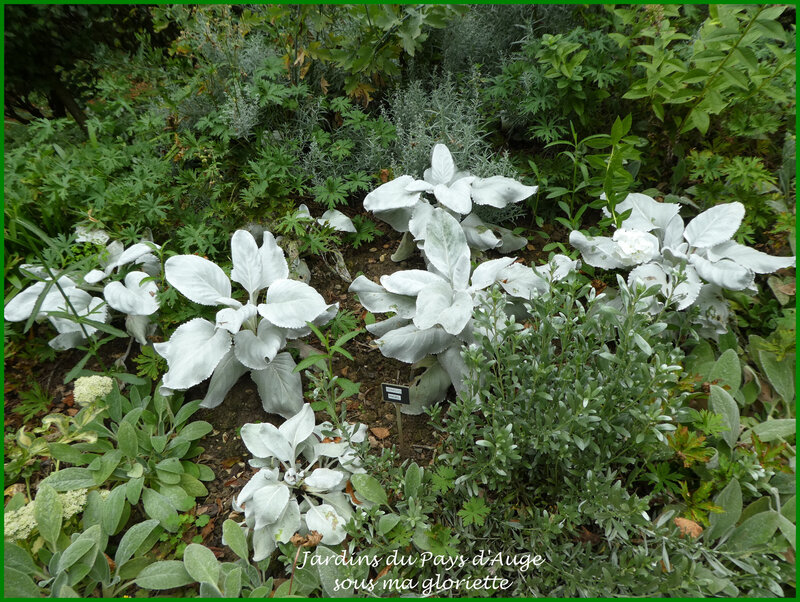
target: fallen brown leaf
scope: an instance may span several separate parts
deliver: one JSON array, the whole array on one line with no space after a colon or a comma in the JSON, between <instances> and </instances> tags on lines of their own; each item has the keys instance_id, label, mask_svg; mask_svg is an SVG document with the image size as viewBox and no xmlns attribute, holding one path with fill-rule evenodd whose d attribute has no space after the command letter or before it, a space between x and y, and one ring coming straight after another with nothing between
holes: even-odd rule
<instances>
[{"instance_id":1,"label":"fallen brown leaf","mask_svg":"<svg viewBox=\"0 0 800 602\"><path fill-rule=\"evenodd\" d=\"M384 427L373 427L369 429L375 436L376 438L381 440L387 438L390 433L389 429Z\"/></svg>"},{"instance_id":2,"label":"fallen brown leaf","mask_svg":"<svg viewBox=\"0 0 800 602\"><path fill-rule=\"evenodd\" d=\"M699 537L703 533L703 528L696 522L689 519L679 517L675 517L674 522L681 532L681 536L688 535L693 538Z\"/></svg>"}]
</instances>

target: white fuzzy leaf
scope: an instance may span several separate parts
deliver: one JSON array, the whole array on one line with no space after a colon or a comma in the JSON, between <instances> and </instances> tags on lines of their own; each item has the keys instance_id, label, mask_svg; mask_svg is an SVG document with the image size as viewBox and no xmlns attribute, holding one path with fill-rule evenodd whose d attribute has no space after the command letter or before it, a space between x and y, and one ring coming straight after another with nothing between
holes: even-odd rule
<instances>
[{"instance_id":1,"label":"white fuzzy leaf","mask_svg":"<svg viewBox=\"0 0 800 602\"><path fill-rule=\"evenodd\" d=\"M439 276L424 270L414 269L410 270L399 271L389 275L385 275L381 276L380 281L385 290L391 293L402 295L417 296L425 287L439 285L446 282Z\"/></svg>"},{"instance_id":2,"label":"white fuzzy leaf","mask_svg":"<svg viewBox=\"0 0 800 602\"><path fill-rule=\"evenodd\" d=\"M678 215L680 205L672 203L661 203L649 196L639 193L630 193L624 200L617 205L615 210L618 215L630 209L632 214L620 226L624 228L649 232L657 228L664 229L674 217Z\"/></svg>"},{"instance_id":3,"label":"white fuzzy leaf","mask_svg":"<svg viewBox=\"0 0 800 602\"><path fill-rule=\"evenodd\" d=\"M427 259L434 267L450 281L454 289L464 289L467 285L470 273L470 253L464 233L458 221L446 212L440 209L435 211L427 225L425 237L424 252Z\"/></svg>"},{"instance_id":4,"label":"white fuzzy leaf","mask_svg":"<svg viewBox=\"0 0 800 602\"><path fill-rule=\"evenodd\" d=\"M130 315L147 316L157 312L159 305L156 297L157 289L155 282L151 280L142 284L142 280L150 276L144 272L132 271L125 276L124 283L116 281L105 286L103 291L106 302L114 309Z\"/></svg>"},{"instance_id":5,"label":"white fuzzy leaf","mask_svg":"<svg viewBox=\"0 0 800 602\"><path fill-rule=\"evenodd\" d=\"M724 259L713 263L702 257L696 254L692 254L689 258L690 263L694 266L699 276L708 282L729 290L743 290L751 286L754 281L754 273L750 270L729 259Z\"/></svg>"},{"instance_id":6,"label":"white fuzzy leaf","mask_svg":"<svg viewBox=\"0 0 800 602\"><path fill-rule=\"evenodd\" d=\"M448 185L452 180L455 174L455 166L449 149L443 144L436 144L432 150L431 161L431 167L429 171L426 170L426 175L425 179L430 183L435 185L440 184Z\"/></svg>"},{"instance_id":7,"label":"white fuzzy leaf","mask_svg":"<svg viewBox=\"0 0 800 602\"><path fill-rule=\"evenodd\" d=\"M267 320L262 320L259 325L257 334L249 330L241 330L234 336L234 352L238 360L246 367L253 370L261 370L266 368L285 344L284 330L273 326Z\"/></svg>"},{"instance_id":8,"label":"white fuzzy leaf","mask_svg":"<svg viewBox=\"0 0 800 602\"><path fill-rule=\"evenodd\" d=\"M322 543L328 545L335 545L341 543L346 536L345 526L346 522L334 509L333 507L327 504L319 504L321 505L311 507L305 515L305 521L309 531L316 531L322 535Z\"/></svg>"},{"instance_id":9,"label":"white fuzzy leaf","mask_svg":"<svg viewBox=\"0 0 800 602\"><path fill-rule=\"evenodd\" d=\"M84 277L84 282L88 284L94 284L98 283L108 276L108 275L105 271L97 269L91 269Z\"/></svg>"},{"instance_id":10,"label":"white fuzzy leaf","mask_svg":"<svg viewBox=\"0 0 800 602\"><path fill-rule=\"evenodd\" d=\"M368 194L364 200L364 208L369 211L376 213L390 211L405 208L411 208L419 202L420 196L420 192L411 192L405 188L414 181L413 177L408 175L404 175L397 178L380 186Z\"/></svg>"},{"instance_id":11,"label":"white fuzzy leaf","mask_svg":"<svg viewBox=\"0 0 800 602\"><path fill-rule=\"evenodd\" d=\"M297 449L313 432L315 424L315 420L314 413L309 404L304 404L301 409L279 427L280 432L288 442L292 450L293 455L296 455Z\"/></svg>"},{"instance_id":12,"label":"white fuzzy leaf","mask_svg":"<svg viewBox=\"0 0 800 602\"><path fill-rule=\"evenodd\" d=\"M447 373L437 360L420 375L416 378L409 390L410 404L400 406L401 412L411 415L418 415L433 404L443 400L452 382Z\"/></svg>"},{"instance_id":13,"label":"white fuzzy leaf","mask_svg":"<svg viewBox=\"0 0 800 602\"><path fill-rule=\"evenodd\" d=\"M294 462L295 456L291 446L282 433L273 425L269 423L247 423L240 430L241 437L245 445L254 457L260 459L275 458L285 463L290 464Z\"/></svg>"},{"instance_id":14,"label":"white fuzzy leaf","mask_svg":"<svg viewBox=\"0 0 800 602\"><path fill-rule=\"evenodd\" d=\"M233 235L231 241L231 254L233 265L230 279L242 285L248 293L253 296L268 285L265 281L260 252L257 244L251 233L245 230L237 230Z\"/></svg>"},{"instance_id":15,"label":"white fuzzy leaf","mask_svg":"<svg viewBox=\"0 0 800 602\"><path fill-rule=\"evenodd\" d=\"M712 247L731 239L738 229L745 214L745 209L741 202L734 202L714 206L698 215L688 223L684 232L684 238L692 246L700 248Z\"/></svg>"},{"instance_id":16,"label":"white fuzzy leaf","mask_svg":"<svg viewBox=\"0 0 800 602\"><path fill-rule=\"evenodd\" d=\"M289 274L289 269L283 251L277 244L272 233L265 231L263 234L263 241L262 245L259 249L259 253L261 258L262 276L262 281L265 286L270 286L273 282L288 278Z\"/></svg>"},{"instance_id":17,"label":"white fuzzy leaf","mask_svg":"<svg viewBox=\"0 0 800 602\"><path fill-rule=\"evenodd\" d=\"M379 284L373 282L361 274L350 284L349 292L357 294L361 305L371 312L378 313L394 312L405 318L411 318L415 312L415 297L389 293Z\"/></svg>"},{"instance_id":18,"label":"white fuzzy leaf","mask_svg":"<svg viewBox=\"0 0 800 602\"><path fill-rule=\"evenodd\" d=\"M619 257L617 245L610 237L588 237L576 230L570 233L569 240L570 244L581 252L583 260L589 265L606 269L612 269L624 267L624 264Z\"/></svg>"},{"instance_id":19,"label":"white fuzzy leaf","mask_svg":"<svg viewBox=\"0 0 800 602\"><path fill-rule=\"evenodd\" d=\"M345 474L341 471L324 468L316 468L309 476L305 478L304 482L305 486L312 490L323 492L335 489L341 485L346 479Z\"/></svg>"},{"instance_id":20,"label":"white fuzzy leaf","mask_svg":"<svg viewBox=\"0 0 800 602\"><path fill-rule=\"evenodd\" d=\"M248 502L246 508L248 514L253 513L255 517L255 528L257 529L274 523L280 516L288 504L291 492L287 486L281 483L267 483L256 491Z\"/></svg>"},{"instance_id":21,"label":"white fuzzy leaf","mask_svg":"<svg viewBox=\"0 0 800 602\"><path fill-rule=\"evenodd\" d=\"M400 316L394 316L390 318L373 324L366 325L366 330L377 337L381 337L390 331L407 325L411 321L407 318L404 318Z\"/></svg>"},{"instance_id":22,"label":"white fuzzy leaf","mask_svg":"<svg viewBox=\"0 0 800 602\"><path fill-rule=\"evenodd\" d=\"M472 296L465 291L453 291L447 283L443 282L435 286L429 286L422 290L417 298L417 312L413 323L421 330L431 328L437 324L441 325L449 334L458 335L464 328L472 316Z\"/></svg>"},{"instance_id":23,"label":"white fuzzy leaf","mask_svg":"<svg viewBox=\"0 0 800 602\"><path fill-rule=\"evenodd\" d=\"M217 312L215 320L217 328L221 328L226 330L232 334L238 333L243 323L253 317L257 314L257 307L250 303L236 309L228 307Z\"/></svg>"},{"instance_id":24,"label":"white fuzzy leaf","mask_svg":"<svg viewBox=\"0 0 800 602\"><path fill-rule=\"evenodd\" d=\"M490 206L498 208L503 208L510 204L519 202L533 195L538 190L538 186L526 186L515 180L504 176L494 176L487 178L477 178L472 182L471 191L472 200L477 204Z\"/></svg>"},{"instance_id":25,"label":"white fuzzy leaf","mask_svg":"<svg viewBox=\"0 0 800 602\"><path fill-rule=\"evenodd\" d=\"M629 287L633 287L634 283L639 283L647 287L657 284L661 286L662 293L667 290L667 275L662 267L654 263L649 263L637 266L630 271L627 282Z\"/></svg>"},{"instance_id":26,"label":"white fuzzy leaf","mask_svg":"<svg viewBox=\"0 0 800 602\"><path fill-rule=\"evenodd\" d=\"M500 237L501 242L498 249L499 253L509 253L517 251L523 248L528 243L528 239L526 237L514 234L511 230L495 225L491 227Z\"/></svg>"},{"instance_id":27,"label":"white fuzzy leaf","mask_svg":"<svg viewBox=\"0 0 800 602\"><path fill-rule=\"evenodd\" d=\"M289 353L284 352L278 354L264 370L255 370L251 372L251 377L257 385L265 412L278 414L286 418L294 415L302 408L303 400L301 376L293 371L296 365Z\"/></svg>"},{"instance_id":28,"label":"white fuzzy leaf","mask_svg":"<svg viewBox=\"0 0 800 602\"><path fill-rule=\"evenodd\" d=\"M476 267L471 278L472 290L481 290L497 282L500 278L501 271L514 263L515 259L508 257L485 261Z\"/></svg>"},{"instance_id":29,"label":"white fuzzy leaf","mask_svg":"<svg viewBox=\"0 0 800 602\"><path fill-rule=\"evenodd\" d=\"M156 351L166 359L169 368L163 379L163 386L176 390L188 389L209 377L231 347L231 336L227 331L216 329L212 323L199 317L183 324L176 329L169 341L153 345Z\"/></svg>"},{"instance_id":30,"label":"white fuzzy leaf","mask_svg":"<svg viewBox=\"0 0 800 602\"><path fill-rule=\"evenodd\" d=\"M374 212L375 217L387 223L397 232L407 232L409 229L409 224L414 208L412 207L385 211Z\"/></svg>"},{"instance_id":31,"label":"white fuzzy leaf","mask_svg":"<svg viewBox=\"0 0 800 602\"><path fill-rule=\"evenodd\" d=\"M276 326L284 328L300 328L306 325L306 322L312 321L325 311L328 306L321 295L312 287L304 283L292 280L279 280L271 285L267 292L266 303L258 306L259 314Z\"/></svg>"},{"instance_id":32,"label":"white fuzzy leaf","mask_svg":"<svg viewBox=\"0 0 800 602\"><path fill-rule=\"evenodd\" d=\"M676 309L680 311L690 307L697 299L702 289L703 284L695 269L692 266L688 265L684 268L683 281L675 287L672 293L673 300L677 303Z\"/></svg>"},{"instance_id":33,"label":"white fuzzy leaf","mask_svg":"<svg viewBox=\"0 0 800 602\"><path fill-rule=\"evenodd\" d=\"M530 299L539 294L545 293L549 288L548 283L530 267L517 263L513 263L502 270L500 274L501 278L500 280L501 286L508 294L525 299Z\"/></svg>"},{"instance_id":34,"label":"white fuzzy leaf","mask_svg":"<svg viewBox=\"0 0 800 602\"><path fill-rule=\"evenodd\" d=\"M764 274L773 272L783 268L795 267L796 257L782 257L770 255L732 241L726 241L707 250L708 258L712 261L724 258L730 259L757 274Z\"/></svg>"},{"instance_id":35,"label":"white fuzzy leaf","mask_svg":"<svg viewBox=\"0 0 800 602\"><path fill-rule=\"evenodd\" d=\"M473 249L484 250L493 249L502 245L502 239L494 232L493 227L482 221L475 213L471 213L461 221L461 227L465 234L468 245Z\"/></svg>"},{"instance_id":36,"label":"white fuzzy leaf","mask_svg":"<svg viewBox=\"0 0 800 602\"><path fill-rule=\"evenodd\" d=\"M414 207L408 222L408 230L415 240L423 240L425 236L425 232L428 224L435 210L433 206L426 202L421 202Z\"/></svg>"},{"instance_id":37,"label":"white fuzzy leaf","mask_svg":"<svg viewBox=\"0 0 800 602\"><path fill-rule=\"evenodd\" d=\"M301 526L301 517L298 502L291 498L289 502L281 515L268 529L275 541L282 543L288 543L294 534L298 532Z\"/></svg>"},{"instance_id":38,"label":"white fuzzy leaf","mask_svg":"<svg viewBox=\"0 0 800 602\"><path fill-rule=\"evenodd\" d=\"M324 212L317 222L323 225L327 225L335 230L343 232L349 232L353 233L357 231L351 219L341 212L335 209L331 209Z\"/></svg>"},{"instance_id":39,"label":"white fuzzy leaf","mask_svg":"<svg viewBox=\"0 0 800 602\"><path fill-rule=\"evenodd\" d=\"M86 342L86 338L81 331L73 331L59 334L48 341L48 345L52 348L58 351L63 351L72 349Z\"/></svg>"},{"instance_id":40,"label":"white fuzzy leaf","mask_svg":"<svg viewBox=\"0 0 800 602\"><path fill-rule=\"evenodd\" d=\"M662 247L677 247L684 243L683 235L685 227L683 219L680 215L675 215L670 219L665 228L662 240Z\"/></svg>"},{"instance_id":41,"label":"white fuzzy leaf","mask_svg":"<svg viewBox=\"0 0 800 602\"><path fill-rule=\"evenodd\" d=\"M238 494L236 498L236 504L241 506L247 503L259 489L272 484L278 484L277 479L278 472L277 469L261 469L251 477ZM243 434L247 427L255 426L250 424L245 424L241 430ZM257 456L260 457L268 457L266 456Z\"/></svg>"},{"instance_id":42,"label":"white fuzzy leaf","mask_svg":"<svg viewBox=\"0 0 800 602\"><path fill-rule=\"evenodd\" d=\"M141 345L148 345L147 334L151 324L149 316L143 315L126 315L125 322L126 331Z\"/></svg>"},{"instance_id":43,"label":"white fuzzy leaf","mask_svg":"<svg viewBox=\"0 0 800 602\"><path fill-rule=\"evenodd\" d=\"M203 305L214 306L231 297L231 283L221 268L211 261L195 255L180 255L169 258L165 263L165 274L167 281L186 297L192 301Z\"/></svg>"},{"instance_id":44,"label":"white fuzzy leaf","mask_svg":"<svg viewBox=\"0 0 800 602\"><path fill-rule=\"evenodd\" d=\"M125 250L110 263L105 268L110 271L113 268L119 267L135 261L145 255L153 252L151 251L160 249L160 246L150 242L141 242L133 245Z\"/></svg>"},{"instance_id":45,"label":"white fuzzy leaf","mask_svg":"<svg viewBox=\"0 0 800 602\"><path fill-rule=\"evenodd\" d=\"M205 408L214 408L221 404L227 394L233 386L248 370L235 356L233 348L225 354L216 367L212 374L207 392L200 405Z\"/></svg>"},{"instance_id":46,"label":"white fuzzy leaf","mask_svg":"<svg viewBox=\"0 0 800 602\"><path fill-rule=\"evenodd\" d=\"M375 342L379 347L384 356L399 360L408 363L414 363L431 354L435 354L440 352L453 342L454 338L438 326L424 330L420 330L414 324L410 324L389 332Z\"/></svg>"},{"instance_id":47,"label":"white fuzzy leaf","mask_svg":"<svg viewBox=\"0 0 800 602\"><path fill-rule=\"evenodd\" d=\"M437 201L450 210L462 215L470 213L472 206L470 194L470 185L472 177L458 179L450 185L442 184L437 184L434 188L433 193Z\"/></svg>"},{"instance_id":48,"label":"white fuzzy leaf","mask_svg":"<svg viewBox=\"0 0 800 602\"><path fill-rule=\"evenodd\" d=\"M461 355L462 345L458 343L449 347L443 352L438 355L437 358L441 366L447 373L452 383L457 394L463 390L469 371Z\"/></svg>"}]
</instances>

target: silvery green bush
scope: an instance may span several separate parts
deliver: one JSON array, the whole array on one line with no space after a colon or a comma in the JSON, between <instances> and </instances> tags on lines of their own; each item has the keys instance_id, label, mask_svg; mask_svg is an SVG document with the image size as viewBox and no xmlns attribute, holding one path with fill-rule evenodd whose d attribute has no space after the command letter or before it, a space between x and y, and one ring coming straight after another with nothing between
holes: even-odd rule
<instances>
[{"instance_id":1,"label":"silvery green bush","mask_svg":"<svg viewBox=\"0 0 800 602\"><path fill-rule=\"evenodd\" d=\"M629 269L628 284L637 283L660 286L660 300L653 299L650 310L657 313L666 306L681 310L696 306L700 309L699 321L703 331L724 335L729 314L728 304L722 296L722 290L755 290L755 275L795 266L795 257L774 257L731 240L745 216L745 207L739 202L718 205L700 213L686 225L679 214L680 204L659 202L644 194L633 193L615 207L617 214L630 213L610 237L585 235L579 231L570 232L570 243L581 252L582 258L587 264L604 269Z\"/></svg>"},{"instance_id":2,"label":"silvery green bush","mask_svg":"<svg viewBox=\"0 0 800 602\"><path fill-rule=\"evenodd\" d=\"M382 185L366 196L363 206L398 231L407 233L404 238L405 247L393 259L400 260L408 256L408 249L413 249L408 239L413 238L419 245L423 244L427 225L435 208L442 208L458 219L470 247L480 250L496 249L504 253L516 251L526 244L526 239L515 235L508 229L485 223L472 210L474 205L494 207L500 209L523 200L535 193L538 187L524 185L506 176L494 176L487 178L480 178L457 169L450 152L445 144L435 144L431 156L431 166L424 171L423 179L419 180L409 175L402 175ZM422 193L433 196L433 202L424 197Z\"/></svg>"},{"instance_id":3,"label":"silvery green bush","mask_svg":"<svg viewBox=\"0 0 800 602\"><path fill-rule=\"evenodd\" d=\"M163 379L164 390L185 390L211 377L208 390L201 405L210 408L218 406L239 378L249 371L258 389L265 411L291 417L301 409L303 396L300 374L293 371L296 365L289 352L280 352L289 340L307 335L310 331L307 322L322 325L333 319L338 310L338 304L328 305L317 291L307 284L288 279L289 269L283 252L270 232L264 232L262 246L258 246L254 237L247 230L238 230L232 235L231 248L233 267L229 278L221 268L210 260L194 255L171 256L165 263L165 276L168 282L192 302L208 306L222 306L213 323L202 318L195 318L179 326L167 342L154 344L155 351L167 360L168 370ZM245 304L232 297L231 280L242 285L249 296ZM258 299L265 289L266 297L262 304Z\"/></svg>"},{"instance_id":4,"label":"silvery green bush","mask_svg":"<svg viewBox=\"0 0 800 602\"><path fill-rule=\"evenodd\" d=\"M394 313L391 318L366 326L370 332L379 337L376 342L383 355L408 363L420 362L429 356L435 356L435 361L427 361L427 371L417 384L412 406L403 406L403 412L420 413L426 405L443 398L451 382L459 392L466 370L460 354L462 346L473 342L473 311L483 298L487 289L496 283L511 297L521 301L547 292L551 280L564 278L577 264L564 256L555 256L549 265L534 269L515 262L515 258L509 257L485 261L472 270L470 263L470 251L464 231L456 218L443 209L433 208L426 225L423 250L429 270L405 270L382 276L378 285L361 275L352 282L349 291L358 294L360 303L368 310L377 313Z\"/></svg>"}]
</instances>

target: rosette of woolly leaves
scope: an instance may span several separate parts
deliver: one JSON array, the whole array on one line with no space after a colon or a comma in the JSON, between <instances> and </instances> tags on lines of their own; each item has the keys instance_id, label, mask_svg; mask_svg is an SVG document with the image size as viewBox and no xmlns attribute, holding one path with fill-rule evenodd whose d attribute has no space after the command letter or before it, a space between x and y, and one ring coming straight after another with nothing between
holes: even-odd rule
<instances>
[{"instance_id":1,"label":"rosette of woolly leaves","mask_svg":"<svg viewBox=\"0 0 800 602\"><path fill-rule=\"evenodd\" d=\"M429 382L417 383L419 391L424 390L435 398L442 399L451 381L459 391L466 370L460 356L461 345L472 342L472 313L487 288L498 283L509 296L527 299L549 290L548 278L565 276L575 264L565 257L560 257L541 273L515 262L514 258L503 258L486 261L471 270L470 251L465 234L457 220L443 209L435 208L427 222L423 252L430 269L401 271L380 277L380 285L362 275L354 280L349 290L357 294L362 305L372 313L393 313L392 318L366 326L377 337L376 343L384 356L413 364L435 355L439 365L427 363ZM409 413L418 413L433 400L417 400L411 407L403 406L402 410Z\"/></svg>"},{"instance_id":2,"label":"rosette of woolly leaves","mask_svg":"<svg viewBox=\"0 0 800 602\"><path fill-rule=\"evenodd\" d=\"M278 427L268 423L246 424L241 429L242 440L255 458L249 461L252 466L260 469L243 488L233 502L234 509L245 514L245 528L252 531L254 555L253 561L260 561L271 555L279 543L287 543L296 532L317 531L322 537L322 544L335 545L342 542L346 535L344 527L352 515L351 498L343 492L352 472L359 470L354 462L355 452L347 440L336 441L329 436L332 432L326 423L316 428L313 411L306 403L298 413ZM367 427L348 425L348 435L352 443L363 441Z\"/></svg>"},{"instance_id":3,"label":"rosette of woolly leaves","mask_svg":"<svg viewBox=\"0 0 800 602\"><path fill-rule=\"evenodd\" d=\"M105 285L103 292L107 304L114 309L126 314L126 330L142 345L147 344L146 334L150 325L150 316L160 308L157 298L157 286L147 273L133 270L126 275L123 282L115 281Z\"/></svg>"},{"instance_id":4,"label":"rosette of woolly leaves","mask_svg":"<svg viewBox=\"0 0 800 602\"><path fill-rule=\"evenodd\" d=\"M524 246L526 239L514 235L510 230L486 223L472 213L473 204L502 208L510 204L522 201L536 192L537 186L526 186L510 178L499 176L480 178L458 170L447 147L437 143L432 150L431 165L425 172L422 180L415 179L409 175L403 175L377 188L365 197L364 207L398 231L410 233L416 241L421 242L434 207L441 207L457 217L464 231L469 246L481 250L498 249L502 252L511 252ZM432 204L421 195L425 193L431 195L436 205ZM405 257L393 257L398 260Z\"/></svg>"},{"instance_id":5,"label":"rosette of woolly leaves","mask_svg":"<svg viewBox=\"0 0 800 602\"><path fill-rule=\"evenodd\" d=\"M203 305L224 307L217 312L215 323L198 317L179 326L168 341L154 345L156 351L166 359L169 369L162 380L167 390L186 390L210 377L209 389L201 405L210 408L218 406L236 381L248 371L256 384L265 410L287 417L294 415L302 406L302 386L299 373L294 372L295 364L289 352L280 352L288 340L309 334L308 322L320 325L327 323L336 313L338 304L328 305L319 293L307 284L288 279L289 270L283 252L270 232L265 232L260 248L249 231L239 230L231 237L232 268L230 279L221 268L209 260L193 255L180 255L169 258L165 264L165 276L168 282L191 301ZM249 296L245 304L233 298L231 281L240 284ZM258 298L265 289L266 297L262 304Z\"/></svg>"},{"instance_id":6,"label":"rosette of woolly leaves","mask_svg":"<svg viewBox=\"0 0 800 602\"><path fill-rule=\"evenodd\" d=\"M722 289L738 291L753 288L755 275L795 266L795 257L774 257L731 240L744 218L745 208L740 202L717 205L699 214L686 225L679 214L680 205L671 203L661 203L644 194L632 194L616 207L617 213L631 212L611 237L589 237L578 231L570 233L570 243L581 252L584 261L593 266L608 269L632 268L627 281L660 286L662 296L680 311L694 305L714 311L704 313L720 317L728 315L720 306ZM661 306L653 306L655 312ZM720 323L717 330L725 325Z\"/></svg>"}]
</instances>

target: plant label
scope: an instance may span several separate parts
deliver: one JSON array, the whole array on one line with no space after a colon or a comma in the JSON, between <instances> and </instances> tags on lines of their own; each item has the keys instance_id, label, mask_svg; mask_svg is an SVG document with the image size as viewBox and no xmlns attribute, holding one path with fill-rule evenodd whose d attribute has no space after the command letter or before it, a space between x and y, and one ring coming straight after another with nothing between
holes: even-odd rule
<instances>
[{"instance_id":1,"label":"plant label","mask_svg":"<svg viewBox=\"0 0 800 602\"><path fill-rule=\"evenodd\" d=\"M389 402L401 404L410 404L410 388L407 386L382 383L381 387L383 399L385 402Z\"/></svg>"}]
</instances>

